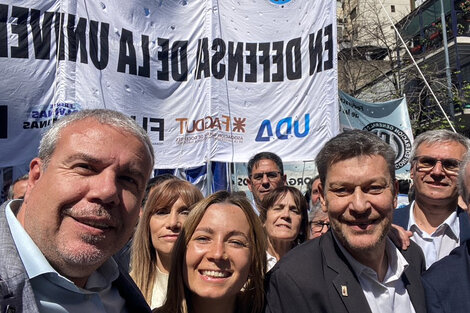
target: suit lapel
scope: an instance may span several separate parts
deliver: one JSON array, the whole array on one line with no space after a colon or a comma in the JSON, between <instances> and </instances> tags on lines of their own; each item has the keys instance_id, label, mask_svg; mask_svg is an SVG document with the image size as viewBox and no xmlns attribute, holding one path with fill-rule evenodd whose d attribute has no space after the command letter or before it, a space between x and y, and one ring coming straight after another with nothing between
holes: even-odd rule
<instances>
[{"instance_id":1,"label":"suit lapel","mask_svg":"<svg viewBox=\"0 0 470 313\"><path fill-rule=\"evenodd\" d=\"M125 299L128 312L139 312L143 313L147 312L150 313L150 308L142 295L127 273L120 272L119 277L112 284L118 289L121 296Z\"/></svg>"},{"instance_id":2,"label":"suit lapel","mask_svg":"<svg viewBox=\"0 0 470 313\"><path fill-rule=\"evenodd\" d=\"M420 270L416 268L418 264L413 264L412 256L409 250L403 250L399 249L402 254L405 258L409 264L409 265L405 270L401 277L407 291L416 313L426 313L426 308L425 297L420 275ZM424 258L423 262L422 266L424 266Z\"/></svg>"},{"instance_id":3,"label":"suit lapel","mask_svg":"<svg viewBox=\"0 0 470 313\"><path fill-rule=\"evenodd\" d=\"M457 215L459 220L460 228L460 245L461 245L466 241L470 239L470 224L469 217L467 212L458 207L457 211Z\"/></svg>"},{"instance_id":4,"label":"suit lapel","mask_svg":"<svg viewBox=\"0 0 470 313\"><path fill-rule=\"evenodd\" d=\"M326 274L334 286L337 296L340 301L336 301L335 299L331 299L331 303L333 307L333 312L339 312L344 311L344 307L347 312L351 313L355 312L360 313L371 313L370 308L359 282L346 260L333 237L330 231L327 235L329 236L322 248L324 252L326 264L328 268Z\"/></svg>"}]
</instances>

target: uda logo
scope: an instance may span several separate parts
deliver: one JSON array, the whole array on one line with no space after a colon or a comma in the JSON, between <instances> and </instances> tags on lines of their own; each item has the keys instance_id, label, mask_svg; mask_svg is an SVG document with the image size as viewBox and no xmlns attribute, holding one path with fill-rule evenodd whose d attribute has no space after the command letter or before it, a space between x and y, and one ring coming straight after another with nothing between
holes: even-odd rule
<instances>
[{"instance_id":1,"label":"uda logo","mask_svg":"<svg viewBox=\"0 0 470 313\"><path fill-rule=\"evenodd\" d=\"M286 4L290 2L292 0L268 0L272 3L277 5L281 5L281 6Z\"/></svg>"},{"instance_id":2,"label":"uda logo","mask_svg":"<svg viewBox=\"0 0 470 313\"><path fill-rule=\"evenodd\" d=\"M255 139L256 142L269 142L272 138L276 138L280 140L287 140L292 137L301 138L305 137L309 134L310 126L310 116L307 112L304 117L304 121L303 122L297 118L289 117L284 118L277 122L272 124L270 120L263 120L258 130L257 135ZM302 130L301 124L304 125Z\"/></svg>"},{"instance_id":3,"label":"uda logo","mask_svg":"<svg viewBox=\"0 0 470 313\"><path fill-rule=\"evenodd\" d=\"M380 138L389 144L396 151L395 168L396 170L400 169L406 165L409 161L412 147L411 141L406 133L393 125L385 123L378 122L374 122L365 126L363 129L371 132L376 134Z\"/></svg>"}]
</instances>

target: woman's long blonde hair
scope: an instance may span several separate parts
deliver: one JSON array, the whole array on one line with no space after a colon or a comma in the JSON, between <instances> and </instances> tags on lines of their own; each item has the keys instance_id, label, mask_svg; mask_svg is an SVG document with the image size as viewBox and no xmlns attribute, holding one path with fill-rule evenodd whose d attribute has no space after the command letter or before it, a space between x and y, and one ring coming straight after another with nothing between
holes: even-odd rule
<instances>
[{"instance_id":1,"label":"woman's long blonde hair","mask_svg":"<svg viewBox=\"0 0 470 313\"><path fill-rule=\"evenodd\" d=\"M163 182L155 187L150 191L149 196L144 208L135 233L133 239L131 254L131 270L130 274L150 305L153 287L157 273L157 260L156 251L151 241L150 220L154 213L163 208L171 208L180 197L188 208L203 198L199 189L187 181L175 178Z\"/></svg>"},{"instance_id":2,"label":"woman's long blonde hair","mask_svg":"<svg viewBox=\"0 0 470 313\"><path fill-rule=\"evenodd\" d=\"M249 278L243 289L239 294L237 300L237 307L236 311L240 313L257 313L262 312L264 303L264 276L266 269L266 238L262 226L249 201L246 197L239 194L231 194L225 191L219 191L204 199L197 203L188 216L179 237L173 249L172 256L173 261L169 277L166 301L162 307L155 310L153 312L176 313L187 313L191 311L191 292L185 284L183 275L185 263L185 259L187 246L194 232L209 206L218 203L229 203L240 207L245 214L250 228L250 232L249 236L251 259Z\"/></svg>"}]
</instances>

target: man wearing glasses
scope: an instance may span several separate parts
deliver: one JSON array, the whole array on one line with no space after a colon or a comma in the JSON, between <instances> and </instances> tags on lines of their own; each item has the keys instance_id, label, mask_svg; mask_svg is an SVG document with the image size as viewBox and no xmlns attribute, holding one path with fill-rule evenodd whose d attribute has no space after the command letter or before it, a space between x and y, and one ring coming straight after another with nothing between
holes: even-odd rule
<instances>
[{"instance_id":1,"label":"man wearing glasses","mask_svg":"<svg viewBox=\"0 0 470 313\"><path fill-rule=\"evenodd\" d=\"M308 233L308 239L313 239L321 236L327 232L330 228L329 218L327 213L322 211L320 202L316 201L312 206L308 215L309 226Z\"/></svg>"},{"instance_id":2,"label":"man wearing glasses","mask_svg":"<svg viewBox=\"0 0 470 313\"><path fill-rule=\"evenodd\" d=\"M252 192L256 208L259 206L265 195L269 193L277 187L282 186L286 184L286 176L284 173L282 160L279 156L271 152L260 152L252 157L249 161L247 166L248 174L248 179L247 181L249 190Z\"/></svg>"},{"instance_id":3,"label":"man wearing glasses","mask_svg":"<svg viewBox=\"0 0 470 313\"><path fill-rule=\"evenodd\" d=\"M440 313L444 312L461 313L465 313L470 312L470 241L462 242L460 246L452 251L450 255L433 264L433 266L423 274L422 280L426 296L427 308L427 313ZM459 192L465 204L470 205L470 154L467 154L460 166L459 177Z\"/></svg>"},{"instance_id":4,"label":"man wearing glasses","mask_svg":"<svg viewBox=\"0 0 470 313\"><path fill-rule=\"evenodd\" d=\"M462 135L446 130L432 130L421 134L415 139L411 157L411 171L410 175L413 181L415 193L415 199L409 206L395 210L393 223L403 227L412 232L412 238L422 249L425 255L427 268L437 261L446 256L455 248L470 238L470 225L467 213L458 207L458 190L457 186L460 163L470 146L470 140Z\"/></svg>"}]
</instances>

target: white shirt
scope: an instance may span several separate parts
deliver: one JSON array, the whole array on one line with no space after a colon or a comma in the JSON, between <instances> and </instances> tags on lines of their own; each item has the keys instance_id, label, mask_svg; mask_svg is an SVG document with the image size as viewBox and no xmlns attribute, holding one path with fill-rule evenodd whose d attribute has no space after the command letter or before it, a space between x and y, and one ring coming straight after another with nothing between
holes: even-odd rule
<instances>
[{"instance_id":1,"label":"white shirt","mask_svg":"<svg viewBox=\"0 0 470 313\"><path fill-rule=\"evenodd\" d=\"M157 270L154 284L152 292L151 304L150 305L151 309L157 308L162 306L164 303L166 299L167 290L169 274L161 272L157 266L156 270Z\"/></svg>"},{"instance_id":2,"label":"white shirt","mask_svg":"<svg viewBox=\"0 0 470 313\"><path fill-rule=\"evenodd\" d=\"M411 239L419 245L425 255L426 265L426 269L430 267L435 262L450 254L452 250L460 245L460 226L456 210L440 225L436 229L431 235L420 229L416 222L414 215L414 208L415 202L413 202L410 208L410 217L407 229L413 232Z\"/></svg>"},{"instance_id":3,"label":"white shirt","mask_svg":"<svg viewBox=\"0 0 470 313\"><path fill-rule=\"evenodd\" d=\"M278 261L278 260L267 251L266 250L267 260L267 271L271 270Z\"/></svg>"},{"instance_id":4,"label":"white shirt","mask_svg":"<svg viewBox=\"0 0 470 313\"><path fill-rule=\"evenodd\" d=\"M112 258L108 260L89 277L87 282L85 288L80 288L67 278L58 273L50 264L37 246L19 222L13 212L17 208L21 207L22 200L14 200L6 206L6 218L19 254L29 278L35 297L40 312L54 313L113 312L127 312L125 305L125 301L120 295L118 290L112 286L112 282L118 278L119 274L118 266Z\"/></svg>"},{"instance_id":5,"label":"white shirt","mask_svg":"<svg viewBox=\"0 0 470 313\"><path fill-rule=\"evenodd\" d=\"M401 277L405 269L409 266L406 260L392 242L387 237L386 242L386 251L388 258L388 268L383 281L381 283L378 279L377 273L372 269L358 262L341 244L338 240L336 240L341 250L350 264L354 272L358 278L363 291L372 313L391 313L395 312L402 313L415 313L415 311L407 291Z\"/></svg>"}]
</instances>

